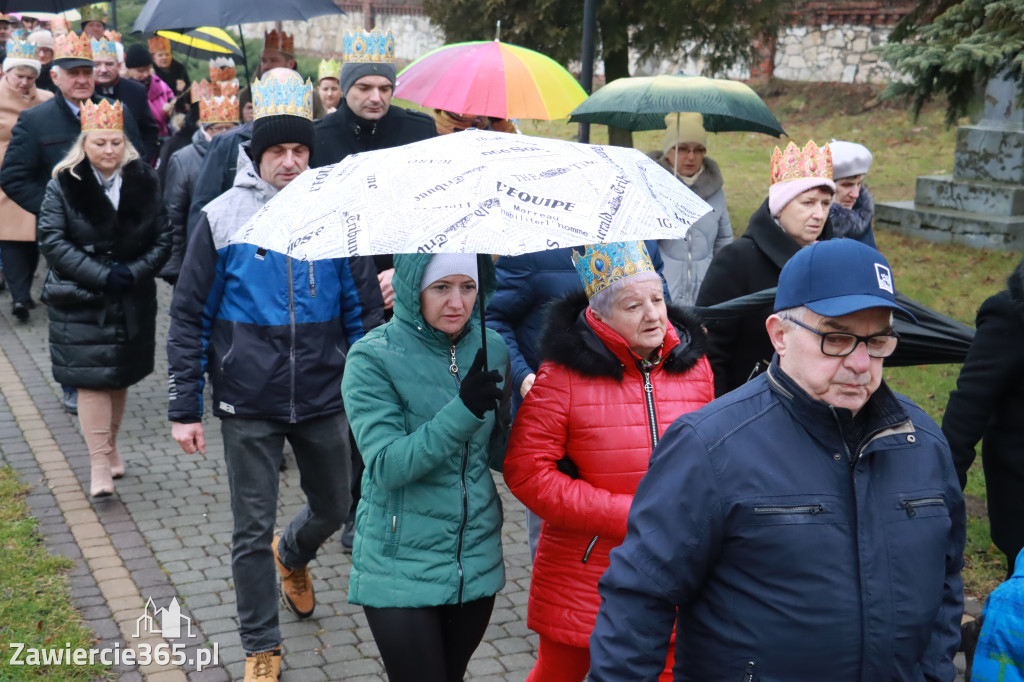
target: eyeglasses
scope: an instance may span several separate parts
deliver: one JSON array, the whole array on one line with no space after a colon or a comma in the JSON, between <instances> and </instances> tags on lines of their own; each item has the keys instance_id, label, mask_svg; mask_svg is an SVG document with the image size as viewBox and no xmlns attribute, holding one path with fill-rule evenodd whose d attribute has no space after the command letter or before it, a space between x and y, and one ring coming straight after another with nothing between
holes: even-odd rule
<instances>
[{"instance_id":1,"label":"eyeglasses","mask_svg":"<svg viewBox=\"0 0 1024 682\"><path fill-rule=\"evenodd\" d=\"M824 355L835 357L843 357L852 354L859 343L864 342L868 355L873 358L886 358L892 355L895 350L899 340L897 332L888 332L866 336L860 336L848 333L838 332L821 332L798 320L791 318L784 318L789 321L821 337L821 350Z\"/></svg>"}]
</instances>

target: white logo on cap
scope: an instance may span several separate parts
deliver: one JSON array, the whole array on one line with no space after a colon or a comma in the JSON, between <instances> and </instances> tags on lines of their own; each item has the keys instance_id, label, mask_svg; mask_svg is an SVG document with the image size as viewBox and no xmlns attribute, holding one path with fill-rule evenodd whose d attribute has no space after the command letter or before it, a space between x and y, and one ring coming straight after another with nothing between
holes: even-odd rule
<instances>
[{"instance_id":1,"label":"white logo on cap","mask_svg":"<svg viewBox=\"0 0 1024 682\"><path fill-rule=\"evenodd\" d=\"M879 288L888 292L893 295L894 293L891 273L888 267L876 262L875 267L877 280Z\"/></svg>"}]
</instances>

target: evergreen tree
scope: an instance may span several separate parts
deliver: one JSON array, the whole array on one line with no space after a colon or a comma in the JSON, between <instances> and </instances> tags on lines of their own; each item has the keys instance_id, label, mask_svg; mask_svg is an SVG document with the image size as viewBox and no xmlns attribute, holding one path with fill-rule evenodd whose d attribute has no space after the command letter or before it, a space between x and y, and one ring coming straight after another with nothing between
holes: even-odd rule
<instances>
[{"instance_id":1,"label":"evergreen tree","mask_svg":"<svg viewBox=\"0 0 1024 682\"><path fill-rule=\"evenodd\" d=\"M909 76L909 82L894 82L886 90L886 96L910 95L915 118L926 101L944 93L948 100L946 124L952 126L969 111L992 78L1003 75L1021 85L1024 74L1024 0L918 0L917 6L894 30L883 54L897 71ZM1020 93L1024 100L1024 89Z\"/></svg>"},{"instance_id":2,"label":"evergreen tree","mask_svg":"<svg viewBox=\"0 0 1024 682\"><path fill-rule=\"evenodd\" d=\"M706 60L707 71L699 75L714 76L737 64L750 63L755 43L760 36L777 34L789 5L783 0L601 0L597 11L600 57L604 63L606 81L629 76L629 49L635 50L641 59L677 58L685 55ZM424 0L424 9L434 24L441 27L448 43L494 38L497 21L501 21L501 40L536 50L563 64L579 59L582 36L583 1L578 0ZM609 133L613 144L632 145L630 133L613 129Z\"/></svg>"}]
</instances>

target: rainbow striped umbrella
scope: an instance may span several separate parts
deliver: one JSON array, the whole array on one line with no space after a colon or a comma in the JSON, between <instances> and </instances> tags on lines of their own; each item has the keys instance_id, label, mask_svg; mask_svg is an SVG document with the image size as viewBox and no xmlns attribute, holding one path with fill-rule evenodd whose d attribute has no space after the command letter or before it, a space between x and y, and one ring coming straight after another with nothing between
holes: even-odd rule
<instances>
[{"instance_id":1,"label":"rainbow striped umbrella","mask_svg":"<svg viewBox=\"0 0 1024 682\"><path fill-rule=\"evenodd\" d=\"M432 51L412 63L399 74L395 97L462 115L488 116L509 119L523 118L548 120L566 118L574 108L586 99L586 93L569 72L549 57L528 49L494 40L458 43L447 45Z\"/></svg>"}]
</instances>

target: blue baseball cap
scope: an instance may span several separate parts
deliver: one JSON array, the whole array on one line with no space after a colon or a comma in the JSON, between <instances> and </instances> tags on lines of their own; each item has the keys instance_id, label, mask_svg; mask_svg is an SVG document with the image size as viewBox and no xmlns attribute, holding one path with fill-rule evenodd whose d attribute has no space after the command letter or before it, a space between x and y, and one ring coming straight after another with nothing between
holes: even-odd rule
<instances>
[{"instance_id":1,"label":"blue baseball cap","mask_svg":"<svg viewBox=\"0 0 1024 682\"><path fill-rule=\"evenodd\" d=\"M774 307L774 312L804 306L824 317L838 317L869 308L883 307L902 312L916 323L916 316L896 303L893 278L888 262L879 251L856 240L843 238L819 242L803 248L786 263L779 278Z\"/></svg>"}]
</instances>

